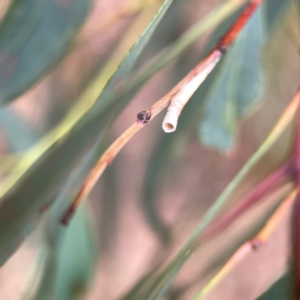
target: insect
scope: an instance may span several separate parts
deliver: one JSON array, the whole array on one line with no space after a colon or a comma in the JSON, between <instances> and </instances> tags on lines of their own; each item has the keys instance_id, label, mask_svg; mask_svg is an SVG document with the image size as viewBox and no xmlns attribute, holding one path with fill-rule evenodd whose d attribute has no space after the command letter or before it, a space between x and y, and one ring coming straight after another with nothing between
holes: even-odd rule
<instances>
[{"instance_id":1,"label":"insect","mask_svg":"<svg viewBox=\"0 0 300 300\"><path fill-rule=\"evenodd\" d=\"M226 54L227 50L228 50L228 46L224 45L220 46L218 49L221 53L222 55Z\"/></svg>"},{"instance_id":2,"label":"insect","mask_svg":"<svg viewBox=\"0 0 300 300\"><path fill-rule=\"evenodd\" d=\"M139 112L137 115L137 121L139 122L148 123L148 122L151 118L151 113L148 111L141 111L143 112Z\"/></svg>"}]
</instances>

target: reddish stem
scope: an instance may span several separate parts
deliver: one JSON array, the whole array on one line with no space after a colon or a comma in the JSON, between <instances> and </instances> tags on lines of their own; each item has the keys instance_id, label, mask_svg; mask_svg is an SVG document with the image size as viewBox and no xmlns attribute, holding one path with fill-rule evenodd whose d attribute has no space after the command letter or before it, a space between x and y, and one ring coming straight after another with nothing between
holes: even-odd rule
<instances>
[{"instance_id":1,"label":"reddish stem","mask_svg":"<svg viewBox=\"0 0 300 300\"><path fill-rule=\"evenodd\" d=\"M294 158L293 156L295 172L297 183L299 186L300 184L300 108L298 108L297 121L296 133L296 137L294 149ZM300 87L299 86L298 91L300 91Z\"/></svg>"},{"instance_id":2,"label":"reddish stem","mask_svg":"<svg viewBox=\"0 0 300 300\"><path fill-rule=\"evenodd\" d=\"M294 274L294 291L295 299L300 299L300 245L299 241L300 233L300 196L299 189L298 191L295 202L293 207L292 220L292 243L293 259L294 259L292 267Z\"/></svg>"},{"instance_id":3,"label":"reddish stem","mask_svg":"<svg viewBox=\"0 0 300 300\"><path fill-rule=\"evenodd\" d=\"M224 53L227 49L235 39L240 32L244 27L253 14L256 10L261 4L263 0L252 0L246 7L238 18L233 25L225 35L226 36L222 37L216 47L216 49L222 50L220 51Z\"/></svg>"},{"instance_id":4,"label":"reddish stem","mask_svg":"<svg viewBox=\"0 0 300 300\"><path fill-rule=\"evenodd\" d=\"M204 234L204 238L209 238L213 237L218 234L229 226L246 211L255 204L259 201L266 195L282 184L287 177L291 172L290 163L286 163L272 173L254 188L239 202L236 206L217 222L210 227L208 229Z\"/></svg>"},{"instance_id":5,"label":"reddish stem","mask_svg":"<svg viewBox=\"0 0 300 300\"><path fill-rule=\"evenodd\" d=\"M294 148L293 165L295 178L297 186L297 190L298 190L295 202L293 207L292 218L292 240L293 261L294 283L294 287L295 299L300 299L300 108L298 108L297 122L295 143ZM297 90L300 91L300 86Z\"/></svg>"}]
</instances>

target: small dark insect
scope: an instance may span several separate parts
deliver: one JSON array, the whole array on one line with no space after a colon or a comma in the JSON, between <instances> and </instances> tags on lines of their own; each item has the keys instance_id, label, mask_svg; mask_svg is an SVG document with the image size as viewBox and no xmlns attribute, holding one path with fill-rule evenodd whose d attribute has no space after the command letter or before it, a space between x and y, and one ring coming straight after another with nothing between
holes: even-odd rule
<instances>
[{"instance_id":1,"label":"small dark insect","mask_svg":"<svg viewBox=\"0 0 300 300\"><path fill-rule=\"evenodd\" d=\"M222 55L226 54L227 50L228 50L228 46L224 45L220 46L218 49L221 53Z\"/></svg>"},{"instance_id":2,"label":"small dark insect","mask_svg":"<svg viewBox=\"0 0 300 300\"><path fill-rule=\"evenodd\" d=\"M151 113L148 111L141 111L143 112L139 112L137 115L137 121L141 122L146 123L151 119Z\"/></svg>"},{"instance_id":3,"label":"small dark insect","mask_svg":"<svg viewBox=\"0 0 300 300\"><path fill-rule=\"evenodd\" d=\"M252 242L252 246L253 250L257 251L258 250L263 246L263 242L257 239L254 239Z\"/></svg>"}]
</instances>

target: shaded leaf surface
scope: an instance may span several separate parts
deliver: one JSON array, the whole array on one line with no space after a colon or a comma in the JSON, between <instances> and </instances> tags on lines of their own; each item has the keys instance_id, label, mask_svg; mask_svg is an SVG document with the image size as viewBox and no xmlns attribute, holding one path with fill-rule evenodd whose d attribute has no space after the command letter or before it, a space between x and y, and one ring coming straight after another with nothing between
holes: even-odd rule
<instances>
[{"instance_id":1,"label":"shaded leaf surface","mask_svg":"<svg viewBox=\"0 0 300 300\"><path fill-rule=\"evenodd\" d=\"M234 138L236 129L239 123L245 116L251 112L261 97L263 92L263 71L260 58L264 44L266 38L275 25L279 23L279 17L285 10L290 1L275 1L267 0L251 19L229 50L217 73L211 84L210 90L203 101L207 102L207 108L204 116L200 123L199 130L199 136L203 143L207 146L216 148L222 152L224 152L234 146Z\"/></svg>"},{"instance_id":2,"label":"shaded leaf surface","mask_svg":"<svg viewBox=\"0 0 300 300\"><path fill-rule=\"evenodd\" d=\"M261 68L260 57L264 39L263 16L262 8L260 8L246 26L226 55L218 74L217 74L208 94L209 100L205 114L200 126L199 134L202 140L205 145L215 147L224 152L233 146L233 135L238 122L248 111L255 102L261 97L262 91L262 81L263 77Z\"/></svg>"},{"instance_id":3,"label":"shaded leaf surface","mask_svg":"<svg viewBox=\"0 0 300 300\"><path fill-rule=\"evenodd\" d=\"M284 11L288 5L289 4L291 4L291 0L281 1L283 0L267 0L265 6L265 22L266 28L268 31L272 29L273 26L279 23L278 21L279 21L280 16Z\"/></svg>"},{"instance_id":4,"label":"shaded leaf surface","mask_svg":"<svg viewBox=\"0 0 300 300\"><path fill-rule=\"evenodd\" d=\"M82 1L80 0L67 1L59 0L25 0L21 1L15 0L8 11L0 26L0 104L7 103L23 93L37 81L47 72L57 64L67 51L77 31L85 19L91 0Z\"/></svg>"},{"instance_id":5,"label":"shaded leaf surface","mask_svg":"<svg viewBox=\"0 0 300 300\"><path fill-rule=\"evenodd\" d=\"M77 169L72 173L68 181L52 206L45 226L45 246L47 254L45 259L42 279L35 295L33 299L38 300L42 298L45 300L58 299L72 299L75 297L74 293L83 292L87 287L90 278L93 274L97 256L97 246L95 240L97 240L90 222L85 205L81 206L75 214L74 218L68 227L63 226L60 221L65 211L79 190L81 182L84 180L95 158L94 155L102 151L95 145L90 153L84 157L83 161Z\"/></svg>"},{"instance_id":6,"label":"shaded leaf surface","mask_svg":"<svg viewBox=\"0 0 300 300\"><path fill-rule=\"evenodd\" d=\"M40 285L34 299L39 300L39 299L50 300L54 299L59 300L68 300L79 299L87 288L91 277L94 271L96 263L97 251L93 229L88 219L88 215L84 205L79 208L75 215L72 223L68 227L61 228L59 233L60 237L60 242L55 245L48 243L45 267ZM57 218L51 218L53 211L51 211L50 218L50 223Z\"/></svg>"},{"instance_id":7,"label":"shaded leaf surface","mask_svg":"<svg viewBox=\"0 0 300 300\"><path fill-rule=\"evenodd\" d=\"M259 297L258 296L257 300L283 300L292 299L292 281L293 283L292 273L289 271L282 275L277 281L273 283L271 287Z\"/></svg>"},{"instance_id":8,"label":"shaded leaf surface","mask_svg":"<svg viewBox=\"0 0 300 300\"><path fill-rule=\"evenodd\" d=\"M9 140L9 142L14 152L21 152L26 150L36 142L39 136L38 132L34 132L32 128L15 113L9 106L0 110L0 126L4 131Z\"/></svg>"}]
</instances>

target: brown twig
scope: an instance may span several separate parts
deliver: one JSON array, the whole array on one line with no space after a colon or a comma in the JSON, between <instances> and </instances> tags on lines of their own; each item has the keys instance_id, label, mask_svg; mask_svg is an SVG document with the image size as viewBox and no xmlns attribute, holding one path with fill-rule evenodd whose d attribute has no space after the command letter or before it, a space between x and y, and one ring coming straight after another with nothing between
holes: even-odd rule
<instances>
[{"instance_id":1,"label":"brown twig","mask_svg":"<svg viewBox=\"0 0 300 300\"><path fill-rule=\"evenodd\" d=\"M236 251L226 263L218 272L204 287L192 300L197 300L201 299L206 295L241 261L250 253L259 249L268 241L271 235L280 222L286 214L292 203L296 197L296 190L294 189L290 194L277 209L260 231L257 235L246 242Z\"/></svg>"},{"instance_id":2,"label":"brown twig","mask_svg":"<svg viewBox=\"0 0 300 300\"><path fill-rule=\"evenodd\" d=\"M203 72L207 72L208 66L212 64L215 64L216 58L221 57L226 53L226 51L259 6L262 2L262 0L252 0L246 7L233 25L207 57L201 62L183 79L168 93L151 107L149 111L150 116L149 121L150 121L159 113L168 106L173 97L177 95L197 76ZM105 169L107 165L109 165L120 150L146 123L142 122L138 119L135 123L120 136L106 151L102 156L95 167L91 171L84 182L78 194L62 219L63 224L67 225L80 203L89 193Z\"/></svg>"}]
</instances>

